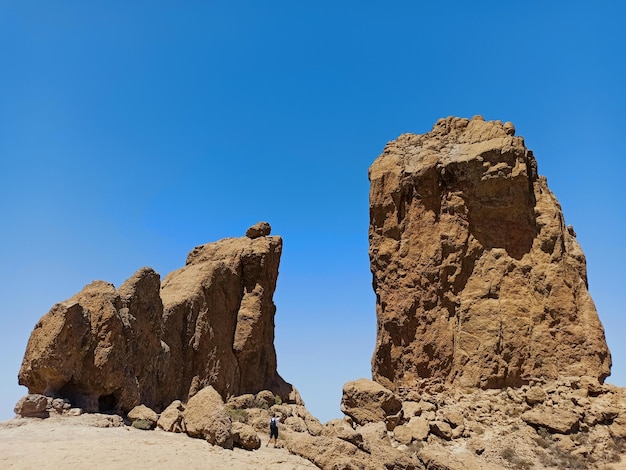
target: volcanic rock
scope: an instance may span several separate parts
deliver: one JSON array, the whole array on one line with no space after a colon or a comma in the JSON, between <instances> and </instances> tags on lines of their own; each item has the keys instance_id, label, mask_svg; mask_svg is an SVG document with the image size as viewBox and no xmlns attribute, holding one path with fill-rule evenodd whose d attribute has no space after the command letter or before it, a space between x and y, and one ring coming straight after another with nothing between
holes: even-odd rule
<instances>
[{"instance_id":1,"label":"volcanic rock","mask_svg":"<svg viewBox=\"0 0 626 470\"><path fill-rule=\"evenodd\" d=\"M246 424L238 422L232 422L232 433L234 446L247 450L254 450L259 449L261 445L261 441L256 432L252 427Z\"/></svg>"},{"instance_id":2,"label":"volcanic rock","mask_svg":"<svg viewBox=\"0 0 626 470\"><path fill-rule=\"evenodd\" d=\"M184 421L186 432L190 437L204 438L211 444L229 449L233 449L232 424L231 419L227 413L221 397L213 387L209 386L200 391L190 399L183 413Z\"/></svg>"},{"instance_id":3,"label":"volcanic rock","mask_svg":"<svg viewBox=\"0 0 626 470\"><path fill-rule=\"evenodd\" d=\"M406 134L389 143L370 168L370 258L377 303L377 338L373 361L373 379L396 393L429 386L438 392L444 384L479 388L518 387L535 378L556 379L560 377L589 375L601 383L609 374L611 362L604 332L588 290L585 257L573 233L567 229L560 206L548 188L546 179L538 175L536 159L510 124L473 119L443 118L425 135Z\"/></svg>"},{"instance_id":4,"label":"volcanic rock","mask_svg":"<svg viewBox=\"0 0 626 470\"><path fill-rule=\"evenodd\" d=\"M273 300L282 246L282 238L263 236L271 230L266 222L253 226L254 237L229 238L197 247L188 255L186 266L168 275L161 284L159 275L150 268L142 268L118 289L103 281L94 281L69 300L57 304L39 321L31 335L19 374L19 383L28 387L30 393L69 399L72 404L87 411L121 411L126 413L141 403L159 412L175 400L186 401L209 384L223 397L268 390L273 401L277 395L282 401L301 403L298 392L278 375L274 345L274 317L276 309Z\"/></svg>"},{"instance_id":5,"label":"volcanic rock","mask_svg":"<svg viewBox=\"0 0 626 470\"><path fill-rule=\"evenodd\" d=\"M142 402L152 407L159 399L158 377L166 364L167 346L160 342L162 305L159 295L160 276L150 268L141 268L117 290L112 284L101 281L91 283L73 297L56 305L37 324L29 340L18 378L20 384L28 387L29 392L66 398L74 405L90 412L121 409L126 412Z\"/></svg>"},{"instance_id":6,"label":"volcanic rock","mask_svg":"<svg viewBox=\"0 0 626 470\"><path fill-rule=\"evenodd\" d=\"M135 423L138 421L143 421L148 429L153 429L156 427L159 417L157 413L153 410L149 408L144 405L138 405L128 412L127 416L135 428Z\"/></svg>"},{"instance_id":7,"label":"volcanic rock","mask_svg":"<svg viewBox=\"0 0 626 470\"><path fill-rule=\"evenodd\" d=\"M185 432L184 419L183 413L185 409L184 406L180 400L176 400L170 404L160 415L157 422L157 426L165 431L178 433Z\"/></svg>"},{"instance_id":8,"label":"volcanic rock","mask_svg":"<svg viewBox=\"0 0 626 470\"><path fill-rule=\"evenodd\" d=\"M282 248L282 238L274 236L254 238L230 238L197 247L188 256L186 266L169 274L163 281L161 291L164 306L162 339L170 348L169 367L163 381L168 403L177 398L185 399L210 384L224 397L269 390L274 401L276 394L288 402L294 389L278 375L274 339L274 317L276 309L273 300Z\"/></svg>"},{"instance_id":9,"label":"volcanic rock","mask_svg":"<svg viewBox=\"0 0 626 470\"><path fill-rule=\"evenodd\" d=\"M371 422L375 422L382 421L389 416L400 412L402 408L402 404L392 391L375 382L365 379L359 379L344 384L341 405L341 411L352 418L356 424L362 425Z\"/></svg>"},{"instance_id":10,"label":"volcanic rock","mask_svg":"<svg viewBox=\"0 0 626 470\"><path fill-rule=\"evenodd\" d=\"M38 394L30 394L21 398L17 403L13 411L18 415L22 417L47 418L50 412L46 409L49 407L52 400L44 395Z\"/></svg>"}]
</instances>

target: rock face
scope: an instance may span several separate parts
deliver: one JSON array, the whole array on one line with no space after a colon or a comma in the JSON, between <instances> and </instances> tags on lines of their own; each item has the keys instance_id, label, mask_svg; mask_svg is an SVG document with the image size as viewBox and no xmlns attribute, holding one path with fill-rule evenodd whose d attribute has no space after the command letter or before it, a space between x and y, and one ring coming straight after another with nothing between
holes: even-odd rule
<instances>
[{"instance_id":1,"label":"rock face","mask_svg":"<svg viewBox=\"0 0 626 470\"><path fill-rule=\"evenodd\" d=\"M300 400L297 392L276 373L276 356L273 343L275 306L272 299L275 289L282 246L282 238L269 235L269 223L255 224L255 238L246 237L226 239L197 247L188 256L186 266L166 277L161 285L159 275L150 268L142 268L118 289L104 281L95 281L69 300L59 303L39 321L31 335L19 374L19 383L28 387L29 392L64 398L87 411L128 411L140 403L160 412L176 399L186 401L205 386L211 385L223 397L268 390L287 401Z\"/></svg>"},{"instance_id":2,"label":"rock face","mask_svg":"<svg viewBox=\"0 0 626 470\"><path fill-rule=\"evenodd\" d=\"M163 341L170 347L169 368L164 380L169 402L177 398L190 396L208 385L212 385L223 397L270 390L287 400L292 389L276 372L277 365L274 344L274 317L276 309L273 300L282 248L281 237L260 236L253 239L248 237L225 239L218 242L196 247L188 256L186 266L170 274L163 280L161 291L164 306L163 323Z\"/></svg>"},{"instance_id":3,"label":"rock face","mask_svg":"<svg viewBox=\"0 0 626 470\"><path fill-rule=\"evenodd\" d=\"M419 135L406 134L389 143L370 169L370 258L377 303L377 343L372 361L374 380L394 391L453 383L459 386L493 388L525 385L533 378L555 379L559 377L591 375L601 382L610 374L611 360L600 321L587 289L585 258L571 227L567 228L559 204L537 172L536 161L510 123L486 122L479 116L471 120L456 118L440 119L429 134Z\"/></svg>"},{"instance_id":4,"label":"rock face","mask_svg":"<svg viewBox=\"0 0 626 470\"><path fill-rule=\"evenodd\" d=\"M162 303L159 296L160 276L150 268L143 268L136 273L117 290L113 285L102 281L94 281L73 297L56 305L37 324L29 340L19 375L19 383L28 387L29 392L68 398L72 404L88 411L129 410L142 402L152 407L159 400L159 374L166 365L168 347L160 342Z\"/></svg>"}]
</instances>

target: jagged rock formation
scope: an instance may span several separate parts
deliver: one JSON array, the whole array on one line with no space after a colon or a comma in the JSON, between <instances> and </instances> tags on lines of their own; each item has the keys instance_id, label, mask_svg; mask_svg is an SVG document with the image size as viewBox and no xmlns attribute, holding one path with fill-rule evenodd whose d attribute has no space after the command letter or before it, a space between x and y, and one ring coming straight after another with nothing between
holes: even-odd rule
<instances>
[{"instance_id":1,"label":"jagged rock formation","mask_svg":"<svg viewBox=\"0 0 626 470\"><path fill-rule=\"evenodd\" d=\"M102 281L95 281L69 300L59 303L39 321L31 335L19 375L19 383L28 387L30 392L69 399L73 404L88 411L119 410L127 412L140 403L160 411L177 399L185 401L206 386L211 385L224 397L268 389L286 401L299 402L298 393L279 376L276 370L276 356L273 343L275 306L272 299L275 290L282 245L281 237L271 236L269 224L261 223L250 228L248 237L226 239L197 247L188 256L186 266L168 275L161 284L159 275L148 267L139 270L117 290L113 285Z\"/></svg>"},{"instance_id":2,"label":"jagged rock formation","mask_svg":"<svg viewBox=\"0 0 626 470\"><path fill-rule=\"evenodd\" d=\"M377 342L372 362L374 380L396 392L426 387L436 390L441 384L485 388L520 386L535 378L552 379L569 376L592 376L601 382L609 375L611 362L602 327L587 288L585 258L572 229L566 227L559 203L548 188L545 178L538 176L536 161L511 123L489 122L475 116L472 120L457 118L440 119L429 134L419 135L406 134L389 143L370 169L370 258L377 303Z\"/></svg>"}]
</instances>

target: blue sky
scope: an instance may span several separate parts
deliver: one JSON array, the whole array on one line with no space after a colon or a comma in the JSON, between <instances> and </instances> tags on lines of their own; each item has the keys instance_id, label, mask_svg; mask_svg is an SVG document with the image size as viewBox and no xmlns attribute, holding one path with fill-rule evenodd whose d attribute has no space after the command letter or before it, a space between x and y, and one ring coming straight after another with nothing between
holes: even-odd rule
<instances>
[{"instance_id":1,"label":"blue sky","mask_svg":"<svg viewBox=\"0 0 626 470\"><path fill-rule=\"evenodd\" d=\"M118 286L142 266L151 266L163 276L183 265L187 253L196 245L231 236L243 236L247 227L262 219L285 240L277 291L276 342L279 373L299 389L309 409L324 421L338 416L343 382L369 376L375 335L375 304L367 255L368 191L367 169L387 142L406 132L427 133L438 118L450 115L512 121L538 159L539 170L563 206L566 222L573 225L587 257L590 287L614 358L611 383L626 387L626 361L623 272L626 262L623 178L626 63L626 8L622 2L513 2L235 1L92 1L0 1L0 348L0 420L13 417L13 405L27 390L17 385L17 374L30 332L42 314L95 279L107 280Z\"/></svg>"}]
</instances>

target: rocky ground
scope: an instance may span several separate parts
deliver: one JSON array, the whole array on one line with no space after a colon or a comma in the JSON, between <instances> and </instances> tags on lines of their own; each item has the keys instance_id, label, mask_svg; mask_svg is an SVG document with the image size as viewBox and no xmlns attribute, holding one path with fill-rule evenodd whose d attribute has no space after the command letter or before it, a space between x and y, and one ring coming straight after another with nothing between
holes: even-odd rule
<instances>
[{"instance_id":1,"label":"rocky ground","mask_svg":"<svg viewBox=\"0 0 626 470\"><path fill-rule=\"evenodd\" d=\"M485 390L459 388L409 392L401 396L370 380L362 379L345 384L341 406L346 417L322 424L301 405L283 403L268 391L234 397L224 403L212 387L205 388L185 404L176 401L159 415L144 406L136 407L124 420L118 415L84 414L64 402L30 394L15 407L22 414L42 413L49 418L19 418L0 424L0 468L86 468L95 465L99 468L118 468L128 465L140 468L170 468L175 465L190 468L277 468L281 469L318 468L331 470L407 470L586 469L613 470L626 469L626 390L597 382L593 377L581 377L545 382L538 381L521 387ZM269 418L275 415L281 418L279 448L266 447Z\"/></svg>"}]
</instances>

